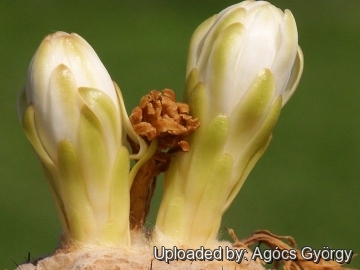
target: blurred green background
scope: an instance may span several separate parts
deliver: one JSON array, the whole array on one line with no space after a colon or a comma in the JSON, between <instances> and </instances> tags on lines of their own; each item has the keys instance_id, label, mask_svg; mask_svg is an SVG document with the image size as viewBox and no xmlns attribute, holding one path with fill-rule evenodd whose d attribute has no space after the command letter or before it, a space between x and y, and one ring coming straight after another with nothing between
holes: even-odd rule
<instances>
[{"instance_id":1,"label":"blurred green background","mask_svg":"<svg viewBox=\"0 0 360 270\"><path fill-rule=\"evenodd\" d=\"M351 249L360 254L360 107L360 0L275 0L271 2L282 9L289 8L298 22L299 41L305 56L305 69L298 91L284 109L274 133L273 140L267 152L256 166L233 204L223 219L223 228L228 227L234 228L240 239L248 236L256 229L267 229L276 234L294 236L299 247L307 245L317 249L323 247ZM38 161L23 133L16 115L16 98L25 81L28 64L43 37L49 33L60 30L78 33L86 39L97 52L114 80L120 85L129 111L135 106L142 95L153 89L174 88L180 98L183 87L188 42L193 31L203 20L237 1L84 1L6 0L0 2L0 75L1 81L0 122L0 269L15 269L15 264L24 261L29 251L33 258L52 252L57 245L61 229L53 202ZM156 207L161 195L159 189L148 225L154 224ZM360 267L360 258L355 258L350 266ZM228 239L224 229L222 236Z\"/></svg>"}]
</instances>

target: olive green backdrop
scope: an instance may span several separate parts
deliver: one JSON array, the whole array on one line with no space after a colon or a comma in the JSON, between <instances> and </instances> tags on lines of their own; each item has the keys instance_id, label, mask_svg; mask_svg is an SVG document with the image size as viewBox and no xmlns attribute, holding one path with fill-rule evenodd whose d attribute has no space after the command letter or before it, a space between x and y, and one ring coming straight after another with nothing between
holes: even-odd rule
<instances>
[{"instance_id":1,"label":"olive green backdrop","mask_svg":"<svg viewBox=\"0 0 360 270\"><path fill-rule=\"evenodd\" d=\"M299 42L305 54L305 70L297 92L283 110L269 149L256 166L233 204L223 219L223 227L234 227L240 239L249 236L255 229L267 229L279 235L292 235L297 241L299 247L306 245L316 248L324 247L351 249L360 254L360 198L360 0L275 0L271 2L282 9L288 8L292 11L297 21L299 32ZM15 269L15 264L25 260L29 251L32 258L51 252L56 247L61 230L53 202L38 161L23 133L16 115L16 100L18 92L24 84L28 65L42 38L49 33L60 30L79 33L93 46L114 80L118 82L123 92L128 110L134 107L142 95L153 89L174 88L180 98L183 87L188 42L193 31L203 20L237 1L86 1L6 0L0 2L0 181L0 269ZM161 195L159 190L156 196L152 213L148 221L149 225L154 224L156 209ZM355 258L350 266L360 267L360 258ZM227 234L223 231L222 236L227 238Z\"/></svg>"}]
</instances>

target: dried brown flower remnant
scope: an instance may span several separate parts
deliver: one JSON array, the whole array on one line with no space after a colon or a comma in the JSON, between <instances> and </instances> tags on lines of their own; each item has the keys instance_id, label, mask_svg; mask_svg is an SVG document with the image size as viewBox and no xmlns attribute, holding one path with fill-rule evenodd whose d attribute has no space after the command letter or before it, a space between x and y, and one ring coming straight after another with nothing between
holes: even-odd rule
<instances>
[{"instance_id":1,"label":"dried brown flower remnant","mask_svg":"<svg viewBox=\"0 0 360 270\"><path fill-rule=\"evenodd\" d=\"M165 150L170 148L176 150L188 151L189 147L185 138L196 130L200 124L198 119L194 119L189 114L189 105L175 101L175 93L170 89L165 89L161 91L153 90L142 98L139 106L135 108L130 116L130 120L137 134L144 137L149 141L151 141L156 138L158 139L159 147L160 150Z\"/></svg>"},{"instance_id":2,"label":"dried brown flower remnant","mask_svg":"<svg viewBox=\"0 0 360 270\"><path fill-rule=\"evenodd\" d=\"M148 143L154 139L158 139L158 149L154 156L145 163L139 170L133 182L130 193L130 219L131 229L141 229L149 212L151 199L153 195L156 184L156 177L162 172L166 171L169 165L170 159L170 155L179 151L189 151L189 146L186 137L193 133L200 125L199 120L193 118L189 113L189 105L175 101L175 93L170 89L165 89L161 92L156 90L152 90L140 100L140 105L135 108L130 116L130 120L136 133L144 138ZM139 150L137 145L128 139L134 153Z\"/></svg>"}]
</instances>

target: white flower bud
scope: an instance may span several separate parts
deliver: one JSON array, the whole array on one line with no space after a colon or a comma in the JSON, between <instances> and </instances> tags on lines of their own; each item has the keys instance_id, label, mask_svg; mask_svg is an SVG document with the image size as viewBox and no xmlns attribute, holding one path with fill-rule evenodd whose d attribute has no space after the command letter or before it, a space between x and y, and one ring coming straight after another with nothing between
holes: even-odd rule
<instances>
[{"instance_id":1,"label":"white flower bud","mask_svg":"<svg viewBox=\"0 0 360 270\"><path fill-rule=\"evenodd\" d=\"M272 130L276 123L282 107L286 103L297 87L303 69L303 57L298 44L298 36L295 20L289 10L282 11L265 1L253 1L249 0L229 7L202 23L194 33L190 45L187 69L187 81L185 89L185 100L190 106L192 115L200 119L200 129L190 138L190 153L178 153L172 160L170 168L165 177L165 189L157 221L157 229L180 244L194 247L202 245L211 245L216 238L220 225L222 216L240 189L246 178L257 161L262 155L270 142Z\"/></svg>"},{"instance_id":2,"label":"white flower bud","mask_svg":"<svg viewBox=\"0 0 360 270\"><path fill-rule=\"evenodd\" d=\"M112 81L106 69L91 46L80 35L57 32L44 38L30 64L26 85L19 99L19 112L26 135L40 158L58 207L64 231L65 239L69 242L74 241L111 246L130 245L129 222L129 193L134 172L130 173L130 155L124 141L126 130L131 138L141 144L142 151L138 156L142 155L145 143L135 134L128 119L120 91Z\"/></svg>"}]
</instances>

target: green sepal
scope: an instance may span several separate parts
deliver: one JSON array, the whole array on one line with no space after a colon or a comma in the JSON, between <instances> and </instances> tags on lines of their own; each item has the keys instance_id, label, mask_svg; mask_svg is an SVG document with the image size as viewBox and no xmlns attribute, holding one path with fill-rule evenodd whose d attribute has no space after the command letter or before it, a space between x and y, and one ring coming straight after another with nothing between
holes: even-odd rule
<instances>
[{"instance_id":1,"label":"green sepal","mask_svg":"<svg viewBox=\"0 0 360 270\"><path fill-rule=\"evenodd\" d=\"M26 136L35 150L38 155L40 159L46 166L53 167L54 165L53 161L51 159L44 148L37 133L37 132L35 124L35 115L34 108L32 104L30 104L25 111L23 115L22 122L23 129L25 133Z\"/></svg>"},{"instance_id":2,"label":"green sepal","mask_svg":"<svg viewBox=\"0 0 360 270\"><path fill-rule=\"evenodd\" d=\"M97 228L92 207L87 194L87 186L85 182L84 177L78 155L74 146L69 140L61 140L58 145L58 168L61 181L59 184L60 193L63 200L67 218L69 223L69 229L72 239L78 241L84 241L90 239L96 232L96 228Z\"/></svg>"},{"instance_id":3,"label":"green sepal","mask_svg":"<svg viewBox=\"0 0 360 270\"><path fill-rule=\"evenodd\" d=\"M282 106L282 98L283 97L279 96L274 103L271 108L268 114L263 123L256 134L254 135L247 148L249 148L250 149L245 149L245 151L249 151L253 147L258 149L262 148L263 145L267 143L269 136L271 136L272 131L274 128L276 124L280 114Z\"/></svg>"},{"instance_id":4,"label":"green sepal","mask_svg":"<svg viewBox=\"0 0 360 270\"><path fill-rule=\"evenodd\" d=\"M191 96L196 85L199 81L199 74L197 69L195 68L193 68L190 72L186 79L184 92L183 95L183 100L185 103L189 103L189 97Z\"/></svg>"},{"instance_id":5,"label":"green sepal","mask_svg":"<svg viewBox=\"0 0 360 270\"><path fill-rule=\"evenodd\" d=\"M173 156L171 160L170 166L166 173L164 177L164 191L162 201L159 208L156 221L156 228L158 229L171 238L176 239L182 239L185 235L185 228L187 228L186 223L188 221L183 218L187 216L185 206L186 208L186 198L183 196L185 195L183 177L183 173L187 173L179 171L179 164L176 156Z\"/></svg>"},{"instance_id":6,"label":"green sepal","mask_svg":"<svg viewBox=\"0 0 360 270\"><path fill-rule=\"evenodd\" d=\"M190 162L190 169L187 176L187 179L193 179L193 182L187 181L186 184L187 201L188 199L190 204L198 205L201 199L202 193L205 187L207 180L207 178L211 170L209 170L217 161L217 157L222 151L228 135L229 124L226 116L222 115L218 115L205 127L201 134L201 140L197 139L197 145L193 144L192 158Z\"/></svg>"},{"instance_id":7,"label":"green sepal","mask_svg":"<svg viewBox=\"0 0 360 270\"><path fill-rule=\"evenodd\" d=\"M107 244L111 244L113 246L130 246L129 221L130 197L129 198L130 185L128 177L130 166L129 152L126 147L122 146L117 153L115 160L111 178L110 195L109 218L102 228L102 238Z\"/></svg>"},{"instance_id":8,"label":"green sepal","mask_svg":"<svg viewBox=\"0 0 360 270\"><path fill-rule=\"evenodd\" d=\"M206 117L207 107L207 100L206 91L205 87L203 83L197 81L197 71L195 68L191 73L188 79L187 87L193 87L191 94L187 98L190 110L190 114L191 114L193 118L201 119L200 126L196 131L188 137L188 142L190 146L190 151L192 153L195 145L192 143L202 139L202 134L207 132L204 127L209 123L205 121ZM179 161L181 163L181 167L185 166L185 168L189 168L190 159L186 158L180 158ZM180 152L178 155L179 156L183 155ZM194 77L193 79L189 78L192 76ZM185 162L188 165L184 165ZM191 155L190 153L186 154Z\"/></svg>"},{"instance_id":9,"label":"green sepal","mask_svg":"<svg viewBox=\"0 0 360 270\"><path fill-rule=\"evenodd\" d=\"M187 62L187 70L186 74L188 75L189 73L197 64L200 52L201 52L208 33L213 25L218 16L217 14L216 14L211 17L207 19L196 28L191 38L190 42L188 55Z\"/></svg>"},{"instance_id":10,"label":"green sepal","mask_svg":"<svg viewBox=\"0 0 360 270\"><path fill-rule=\"evenodd\" d=\"M209 44L214 44L217 39L218 39L220 34L225 31L227 31L228 27L234 24L237 24L242 21L245 15L246 11L243 7L240 7L232 9L225 15L227 16L222 16L218 22L217 21L214 28L213 28L211 33L208 34L212 37L206 41L206 45ZM205 55L209 55L210 51L209 51L205 53ZM211 46L208 46L209 49L211 49Z\"/></svg>"},{"instance_id":11,"label":"green sepal","mask_svg":"<svg viewBox=\"0 0 360 270\"><path fill-rule=\"evenodd\" d=\"M265 151L270 141L272 131L277 122L282 106L282 99L280 95L272 106L267 116L259 129L253 137L239 155L239 159L235 160L235 165L236 171L233 178L234 187L229 195L227 202L225 205L224 209L227 209L239 191L251 170L258 160L262 155Z\"/></svg>"},{"instance_id":12,"label":"green sepal","mask_svg":"<svg viewBox=\"0 0 360 270\"><path fill-rule=\"evenodd\" d=\"M296 55L295 62L292 69L288 84L287 85L286 89L283 94L282 102L282 106L284 106L292 96L297 88L299 82L302 75L304 64L304 57L302 51L300 47L298 47L298 50Z\"/></svg>"},{"instance_id":13,"label":"green sepal","mask_svg":"<svg viewBox=\"0 0 360 270\"><path fill-rule=\"evenodd\" d=\"M21 122L22 122L24 114L28 106L26 94L25 87L20 91L17 101L17 110L18 116Z\"/></svg>"},{"instance_id":14,"label":"green sepal","mask_svg":"<svg viewBox=\"0 0 360 270\"><path fill-rule=\"evenodd\" d=\"M239 104L235 108L229 118L231 122L229 135L231 136L228 141L228 147L233 149L236 151L241 151L245 144L250 140L261 124L266 116L271 105L272 104L275 92L275 80L272 72L268 69L262 69L255 78L246 94L244 96Z\"/></svg>"},{"instance_id":15,"label":"green sepal","mask_svg":"<svg viewBox=\"0 0 360 270\"><path fill-rule=\"evenodd\" d=\"M31 103L23 113L22 123L25 134L28 139L35 150L40 159L42 167L44 172L52 193L55 199L56 206L58 210L60 215L60 219L64 229L67 232L69 229L69 222L66 216L66 212L65 208L64 203L59 192L59 186L58 188L59 180L58 169L45 150L40 140L35 126L34 113L34 108Z\"/></svg>"},{"instance_id":16,"label":"green sepal","mask_svg":"<svg viewBox=\"0 0 360 270\"><path fill-rule=\"evenodd\" d=\"M205 79L206 81L206 86L210 88L211 99L217 101L212 103L212 110L215 112L219 112L223 111L223 105L224 95L227 91L227 88L232 86L231 84L230 77L236 67L235 64L236 62L234 58L238 55L238 46L234 45L240 41L238 40L244 38L243 32L245 31L244 26L240 23L234 23L225 28L219 35L219 37L212 47L211 54L207 55L208 60L200 62L202 66L199 67L199 70L209 70Z\"/></svg>"},{"instance_id":17,"label":"green sepal","mask_svg":"<svg viewBox=\"0 0 360 270\"><path fill-rule=\"evenodd\" d=\"M268 138L267 142L259 149L255 152L253 156L250 157L247 163L243 168L241 175L237 180L236 184L230 192L226 202L223 206L223 214L229 208L232 202L236 196L239 192L242 186L250 173L255 165L265 152L268 147L272 139L271 134Z\"/></svg>"},{"instance_id":18,"label":"green sepal","mask_svg":"<svg viewBox=\"0 0 360 270\"><path fill-rule=\"evenodd\" d=\"M59 192L60 192L58 185L61 180L59 178L58 172L56 167L55 166L55 170L50 171L48 167L42 162L41 163L42 167L49 185L50 186L50 190L55 200L55 205L59 214L60 218L60 221L65 234L69 233L70 224L68 219L66 215L66 211L64 202Z\"/></svg>"},{"instance_id":19,"label":"green sepal","mask_svg":"<svg viewBox=\"0 0 360 270\"><path fill-rule=\"evenodd\" d=\"M204 84L202 82L198 82L194 87L194 88L191 94L188 99L188 103L190 108L190 112L193 117L196 118L201 119L205 119L205 114L207 110L206 104L207 104L206 92Z\"/></svg>"},{"instance_id":20,"label":"green sepal","mask_svg":"<svg viewBox=\"0 0 360 270\"><path fill-rule=\"evenodd\" d=\"M77 113L78 106L77 108L78 95L76 91L76 81L73 73L67 66L63 64L59 64L54 70L51 74L50 81L49 83L52 85L51 90L47 93L41 93L44 95L49 95L47 107L51 109L52 106L59 106L62 108L64 115L67 119L72 119L73 116L78 114Z\"/></svg>"},{"instance_id":21,"label":"green sepal","mask_svg":"<svg viewBox=\"0 0 360 270\"><path fill-rule=\"evenodd\" d=\"M147 145L145 141L138 135L136 133L133 128L128 116L125 106L121 91L117 84L113 82L117 95L120 108L120 113L122 125L127 133L123 133L123 139L122 137L123 145L127 144L126 143L126 135L127 135L136 143L140 146L140 149L138 153L130 155L131 160L132 159L140 159L147 149Z\"/></svg>"},{"instance_id":22,"label":"green sepal","mask_svg":"<svg viewBox=\"0 0 360 270\"><path fill-rule=\"evenodd\" d=\"M120 122L120 116L116 107L111 98L104 92L94 88L84 87L79 87L78 90L79 94L82 98L85 103L97 117L97 118L101 120L102 127L110 127L112 130L104 130L104 134L111 134L111 136L107 136L109 146L115 146L120 144L121 142L118 141L121 135Z\"/></svg>"},{"instance_id":23,"label":"green sepal","mask_svg":"<svg viewBox=\"0 0 360 270\"><path fill-rule=\"evenodd\" d=\"M100 192L99 188L103 185L104 179L108 179L109 177L108 167L110 162L104 133L102 124L98 118L90 108L85 105L81 108L78 131L78 138L77 145L78 143L79 156L81 156L81 161L84 168L84 175L89 182L98 186L95 190L96 192Z\"/></svg>"},{"instance_id":24,"label":"green sepal","mask_svg":"<svg viewBox=\"0 0 360 270\"><path fill-rule=\"evenodd\" d=\"M112 218L119 217L119 214L123 212L123 205L129 205L129 193L131 186L130 180L128 178L129 173L130 169L130 162L129 153L126 147L122 146L117 153L112 173L111 181L110 208L110 217Z\"/></svg>"},{"instance_id":25,"label":"green sepal","mask_svg":"<svg viewBox=\"0 0 360 270\"><path fill-rule=\"evenodd\" d=\"M207 242L208 239L215 239L217 234L217 228L219 228L221 222L221 218L223 214L223 207L228 197L230 185L226 180L231 178L233 167L233 157L229 154L223 154L219 156L213 157L216 161L212 166L207 169L211 171L209 176L203 176L207 186L204 187L200 201L197 205L190 205L188 206L196 209L190 210L186 210L190 213L188 223L192 225L188 227L192 229L188 235L195 236L196 239L189 239L193 246L201 245L202 243L206 243L206 246L212 244ZM197 238L196 235L201 235L202 238ZM199 182L199 179L195 180ZM206 226L203 224L209 224Z\"/></svg>"},{"instance_id":26,"label":"green sepal","mask_svg":"<svg viewBox=\"0 0 360 270\"><path fill-rule=\"evenodd\" d=\"M215 60L219 55L221 61L210 64L216 68L218 72L223 68L223 64L225 64L228 60L227 56L229 52L234 49L233 43L236 39L244 30L244 26L240 22L246 13L245 9L240 7L233 10L227 15L222 17L218 22L214 23L215 27L212 29L203 45L200 56L198 62L200 63L199 70L206 70L206 66L208 65L209 56L213 53L216 55ZM221 67L217 67L220 63ZM216 42L219 40L220 42Z\"/></svg>"},{"instance_id":27,"label":"green sepal","mask_svg":"<svg viewBox=\"0 0 360 270\"><path fill-rule=\"evenodd\" d=\"M81 109L79 121L77 146L79 158L81 156L81 165L83 169L83 175L86 182L89 199L93 208L94 213L104 213L108 210L110 191L110 181L111 167L108 149L111 145L106 145L106 141L103 129L102 124L98 118L90 108L85 105ZM105 222L103 215L96 214L97 222L99 225Z\"/></svg>"}]
</instances>

